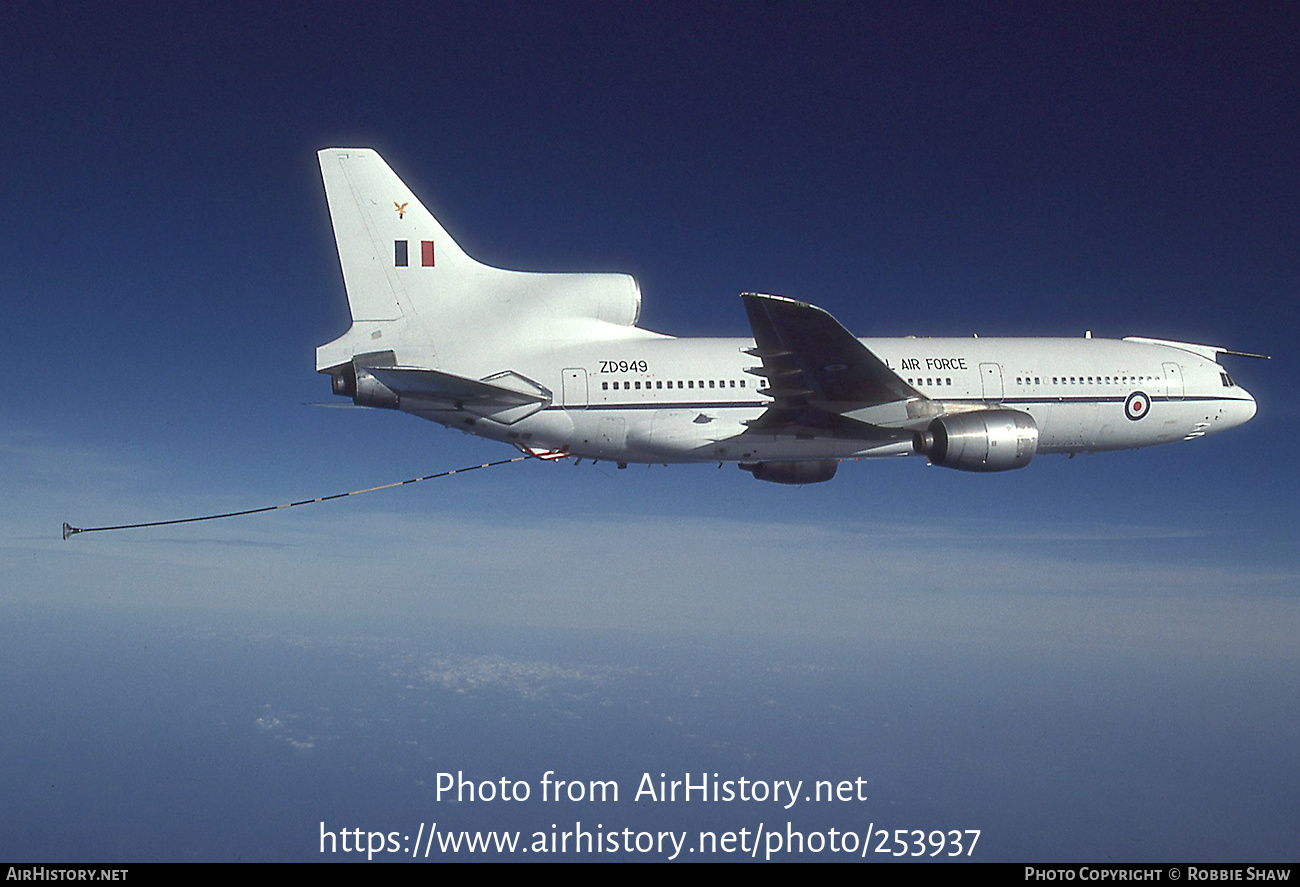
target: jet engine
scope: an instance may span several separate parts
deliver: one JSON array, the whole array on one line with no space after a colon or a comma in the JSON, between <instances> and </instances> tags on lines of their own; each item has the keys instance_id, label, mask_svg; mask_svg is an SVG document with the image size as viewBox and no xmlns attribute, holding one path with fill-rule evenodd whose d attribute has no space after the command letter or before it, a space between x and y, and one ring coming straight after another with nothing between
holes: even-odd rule
<instances>
[{"instance_id":1,"label":"jet engine","mask_svg":"<svg viewBox=\"0 0 1300 887\"><path fill-rule=\"evenodd\" d=\"M838 465L838 460L821 460L817 461L782 461L747 463L740 463L740 468L751 472L756 479L776 483L795 485L817 483L830 480L835 476Z\"/></svg>"},{"instance_id":2,"label":"jet engine","mask_svg":"<svg viewBox=\"0 0 1300 887\"><path fill-rule=\"evenodd\" d=\"M1007 470L1023 467L1029 463L1037 451L1039 432L1033 417L1021 411L1001 409L960 413L934 419L923 432L917 432L914 441L914 451L927 455L932 464L966 471L987 472Z\"/></svg>"},{"instance_id":3,"label":"jet engine","mask_svg":"<svg viewBox=\"0 0 1300 887\"><path fill-rule=\"evenodd\" d=\"M398 409L399 401L397 393L381 383L363 366L358 367L354 362L339 367L331 376L333 394L351 397L355 405L391 409Z\"/></svg>"},{"instance_id":4,"label":"jet engine","mask_svg":"<svg viewBox=\"0 0 1300 887\"><path fill-rule=\"evenodd\" d=\"M374 407L388 409L397 409L399 405L399 397L397 393L385 385L363 367L355 370L355 392L353 396L354 403L360 406Z\"/></svg>"}]
</instances>

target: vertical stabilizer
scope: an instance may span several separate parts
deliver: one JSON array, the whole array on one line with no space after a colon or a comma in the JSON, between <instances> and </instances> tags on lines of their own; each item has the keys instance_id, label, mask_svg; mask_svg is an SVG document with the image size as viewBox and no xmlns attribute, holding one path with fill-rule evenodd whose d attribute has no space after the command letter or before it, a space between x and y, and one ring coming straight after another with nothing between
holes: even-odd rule
<instances>
[{"instance_id":1,"label":"vertical stabilizer","mask_svg":"<svg viewBox=\"0 0 1300 887\"><path fill-rule=\"evenodd\" d=\"M408 188L374 150L361 148L333 148L320 151L318 155L353 322L395 321L411 310L414 293L408 292L399 270L404 268L441 266L455 272L475 265Z\"/></svg>"},{"instance_id":2,"label":"vertical stabilizer","mask_svg":"<svg viewBox=\"0 0 1300 887\"><path fill-rule=\"evenodd\" d=\"M518 354L563 343L652 334L635 329L641 296L635 281L626 274L559 274L510 271L481 264L468 256L373 148L330 148L317 152L353 322L350 331L317 350L317 370L331 371L351 362L356 355L390 352L397 365L486 373L507 369Z\"/></svg>"}]
</instances>

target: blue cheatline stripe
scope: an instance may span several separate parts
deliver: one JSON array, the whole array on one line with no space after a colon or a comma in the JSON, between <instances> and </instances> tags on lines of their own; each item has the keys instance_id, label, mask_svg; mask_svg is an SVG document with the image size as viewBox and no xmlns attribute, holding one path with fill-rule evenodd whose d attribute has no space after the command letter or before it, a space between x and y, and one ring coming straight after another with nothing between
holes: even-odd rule
<instances>
[{"instance_id":1,"label":"blue cheatline stripe","mask_svg":"<svg viewBox=\"0 0 1300 887\"><path fill-rule=\"evenodd\" d=\"M1037 405L1057 405L1067 403L1109 403L1124 404L1129 394L1120 396L1039 397L1027 398L1003 398L994 402L1001 404ZM1206 396L1190 396L1174 397L1166 395L1153 395L1148 398L1153 403L1206 403L1229 402L1246 402L1245 398ZM985 404L991 402L980 398L964 398L962 399L938 399L942 403L956 403Z\"/></svg>"},{"instance_id":2,"label":"blue cheatline stripe","mask_svg":"<svg viewBox=\"0 0 1300 887\"><path fill-rule=\"evenodd\" d=\"M589 411L612 410L624 411L633 410L726 408L764 408L771 406L770 402L716 402L654 402L632 403L608 403L581 405L564 405L554 404L544 409L551 410L585 410Z\"/></svg>"},{"instance_id":3,"label":"blue cheatline stripe","mask_svg":"<svg viewBox=\"0 0 1300 887\"><path fill-rule=\"evenodd\" d=\"M597 403L582 405L569 405L551 404L545 410L628 411L671 409L737 408L765 408L773 406L772 401L713 401L703 402L681 401L647 401L645 402ZM981 398L955 398L933 399L940 404L961 404L986 406L992 403L1002 406L1051 406L1067 404L1098 403L1112 403L1123 406L1127 396L1097 396L1093 397L1005 398L995 401L987 401ZM1165 396L1150 397L1151 403L1196 403L1245 402L1244 398L1191 396L1180 398L1172 398Z\"/></svg>"}]
</instances>

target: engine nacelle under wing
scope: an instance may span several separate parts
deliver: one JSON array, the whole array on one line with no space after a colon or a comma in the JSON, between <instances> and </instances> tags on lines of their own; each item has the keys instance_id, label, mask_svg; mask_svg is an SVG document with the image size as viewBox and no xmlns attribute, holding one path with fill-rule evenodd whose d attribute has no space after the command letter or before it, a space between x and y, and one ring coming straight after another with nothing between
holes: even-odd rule
<instances>
[{"instance_id":1,"label":"engine nacelle under wing","mask_svg":"<svg viewBox=\"0 0 1300 887\"><path fill-rule=\"evenodd\" d=\"M967 471L990 472L1017 469L1029 464L1038 449L1039 430L1032 416L1021 411L1000 409L955 414L934 419L923 432L918 432L914 442L915 450L928 456L931 464Z\"/></svg>"}]
</instances>

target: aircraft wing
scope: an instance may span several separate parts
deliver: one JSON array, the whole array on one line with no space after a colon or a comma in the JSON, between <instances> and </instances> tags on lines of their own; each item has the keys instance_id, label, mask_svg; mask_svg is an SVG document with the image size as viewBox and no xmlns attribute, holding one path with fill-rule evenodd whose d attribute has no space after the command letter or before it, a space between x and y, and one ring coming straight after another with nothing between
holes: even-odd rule
<instances>
[{"instance_id":1,"label":"aircraft wing","mask_svg":"<svg viewBox=\"0 0 1300 887\"><path fill-rule=\"evenodd\" d=\"M749 371L767 379L766 393L774 399L767 412L750 425L751 429L775 433L818 433L866 439L896 437L896 428L939 413L938 407L900 378L827 312L813 305L778 296L747 293L742 295L757 346L748 352L761 359L762 366ZM895 428L879 427L882 420Z\"/></svg>"}]
</instances>

